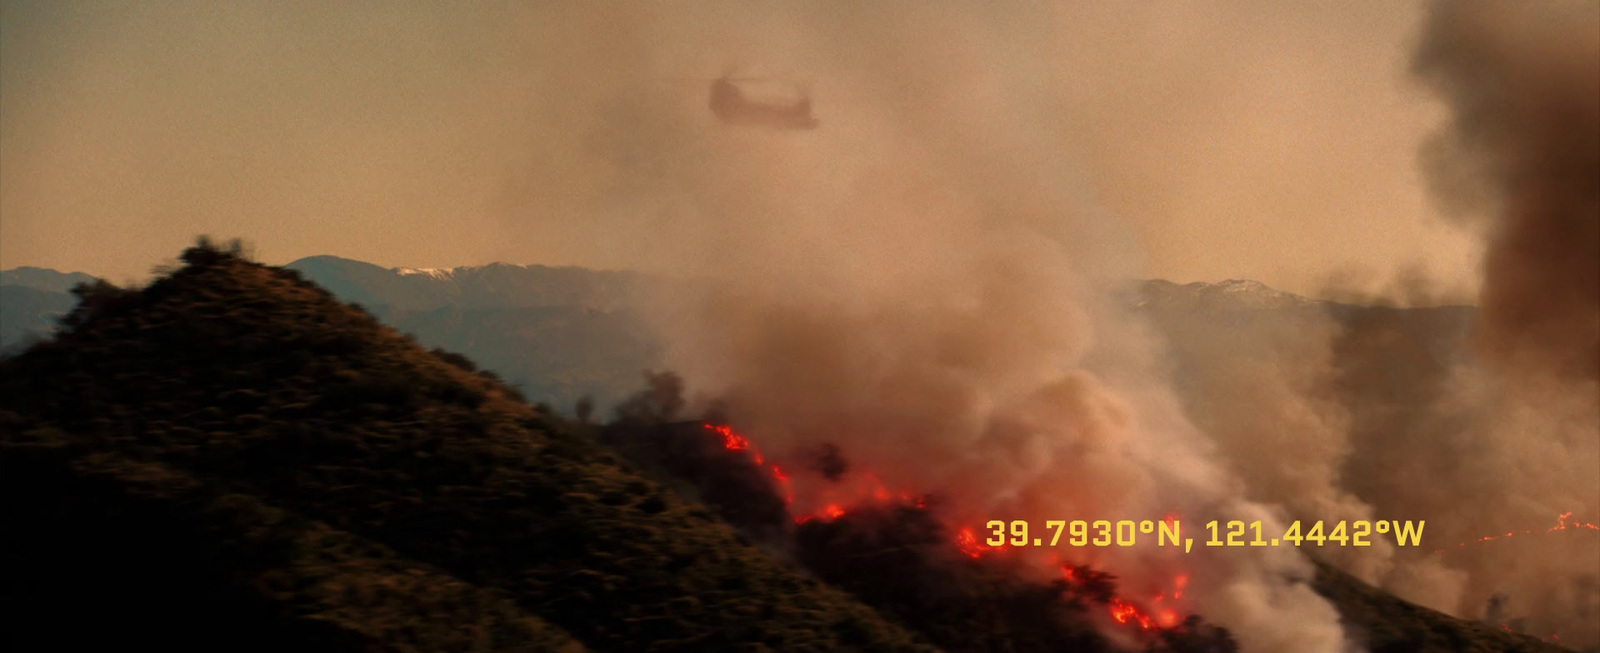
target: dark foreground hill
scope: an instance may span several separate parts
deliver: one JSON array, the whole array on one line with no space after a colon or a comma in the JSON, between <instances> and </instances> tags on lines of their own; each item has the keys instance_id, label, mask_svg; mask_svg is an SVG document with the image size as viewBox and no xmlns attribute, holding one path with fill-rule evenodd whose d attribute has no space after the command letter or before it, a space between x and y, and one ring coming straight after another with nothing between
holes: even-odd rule
<instances>
[{"instance_id":1,"label":"dark foreground hill","mask_svg":"<svg viewBox=\"0 0 1600 653\"><path fill-rule=\"evenodd\" d=\"M1313 587L1339 609L1347 632L1371 653L1415 653L1494 652L1559 653L1570 650L1553 643L1483 623L1458 619L1437 611L1410 603L1373 587L1327 563L1314 561L1318 570Z\"/></svg>"},{"instance_id":2,"label":"dark foreground hill","mask_svg":"<svg viewBox=\"0 0 1600 653\"><path fill-rule=\"evenodd\" d=\"M940 566L948 539L919 511L860 516L785 531L808 574L775 559L712 512L636 472L577 426L539 412L456 356L432 353L288 270L264 267L205 246L185 253L185 267L139 291L89 286L55 338L0 363L0 628L6 650L116 650L151 644L162 650L327 651L875 651L930 650L929 639L953 651L1106 650L1110 645L1049 606L1103 603L1093 589L1021 583L982 566ZM1325 569L1320 586L1376 651L1553 651L1539 642L1425 611ZM756 494L745 487L739 503L680 470L652 472L732 515ZM1150 642L1176 650L1210 650L1210 632L1198 626Z\"/></svg>"},{"instance_id":3,"label":"dark foreground hill","mask_svg":"<svg viewBox=\"0 0 1600 653\"><path fill-rule=\"evenodd\" d=\"M849 596L767 556L709 513L635 473L599 446L511 396L500 383L459 368L285 270L263 267L205 246L185 252L185 267L139 291L90 287L56 338L0 363L0 477L3 481L3 629L8 650L94 650L154 644L157 650L498 651L502 650L693 651L737 650L888 651L932 650Z\"/></svg>"}]
</instances>

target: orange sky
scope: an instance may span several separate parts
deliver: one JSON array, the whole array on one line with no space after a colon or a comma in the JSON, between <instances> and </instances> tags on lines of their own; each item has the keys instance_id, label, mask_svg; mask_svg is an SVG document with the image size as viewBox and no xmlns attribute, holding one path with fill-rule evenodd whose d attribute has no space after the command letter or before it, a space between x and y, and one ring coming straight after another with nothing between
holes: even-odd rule
<instances>
[{"instance_id":1,"label":"orange sky","mask_svg":"<svg viewBox=\"0 0 1600 653\"><path fill-rule=\"evenodd\" d=\"M1413 268L1462 296L1476 285L1476 239L1439 219L1427 195L1415 153L1443 116L1442 106L1406 77L1423 5L1382 1L1096 3L811 3L803 4L698 2L670 7L561 3L452 6L404 0L358 8L304 0L207 4L168 2L5 2L0 17L0 268L32 264L135 280L203 232L248 239L267 263L329 253L391 266L444 267L497 261L650 268L660 232L674 229L659 188L652 204L629 196L660 150L689 151L716 126L703 109L706 83L725 70L797 80L811 88L821 130L770 136L797 141L857 138L869 149L874 121L899 114L934 137L945 114L1025 124L1033 144L1060 152L1082 194L1131 230L1148 256L1141 273L1181 281L1251 278L1288 290L1314 294L1334 283L1378 286ZM682 118L656 133L639 127L662 113Z\"/></svg>"}]
</instances>

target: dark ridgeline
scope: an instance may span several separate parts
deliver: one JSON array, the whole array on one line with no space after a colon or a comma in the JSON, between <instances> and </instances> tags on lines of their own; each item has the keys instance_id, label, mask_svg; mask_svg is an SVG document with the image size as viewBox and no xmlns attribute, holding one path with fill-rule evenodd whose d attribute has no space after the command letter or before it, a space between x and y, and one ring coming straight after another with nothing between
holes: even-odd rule
<instances>
[{"instance_id":1,"label":"dark ridgeline","mask_svg":"<svg viewBox=\"0 0 1600 653\"><path fill-rule=\"evenodd\" d=\"M414 336L423 344L460 352L521 388L530 397L566 409L587 395L604 411L636 390L639 370L655 365L660 345L631 299L642 294L662 295L664 281L640 274L567 267L523 266L499 263L437 271L392 269L332 256L312 256L285 264L346 302L358 302L387 325Z\"/></svg>"},{"instance_id":2,"label":"dark ridgeline","mask_svg":"<svg viewBox=\"0 0 1600 653\"><path fill-rule=\"evenodd\" d=\"M0 481L3 485L3 631L6 650L118 650L144 644L164 650L325 651L937 651L995 651L1116 650L1086 626L1084 607L1103 600L1096 589L1025 580L999 565L951 554L950 540L925 510L870 510L796 527L764 476L678 420L676 400L653 387L624 419L606 426L564 421L527 404L465 357L428 350L288 270L261 266L205 243L184 253L184 266L140 291L86 284L57 336L0 362ZM1416 608L1325 569L1321 586L1375 651L1554 650L1534 641ZM1230 650L1225 632L1193 622L1141 641L1151 651ZM617 444L627 463L596 439Z\"/></svg>"},{"instance_id":3,"label":"dark ridgeline","mask_svg":"<svg viewBox=\"0 0 1600 653\"><path fill-rule=\"evenodd\" d=\"M768 557L706 511L634 473L591 440L511 396L502 384L455 366L286 270L260 266L208 245L186 251L185 267L139 291L89 286L58 337L0 363L0 478L4 478L4 631L8 650L110 650L152 643L157 650L500 651L933 650L856 600Z\"/></svg>"}]
</instances>

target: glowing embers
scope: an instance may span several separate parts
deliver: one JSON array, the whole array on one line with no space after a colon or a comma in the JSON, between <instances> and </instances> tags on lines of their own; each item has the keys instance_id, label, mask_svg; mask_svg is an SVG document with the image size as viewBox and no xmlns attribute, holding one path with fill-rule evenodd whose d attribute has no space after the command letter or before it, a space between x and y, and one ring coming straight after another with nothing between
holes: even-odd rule
<instances>
[{"instance_id":1,"label":"glowing embers","mask_svg":"<svg viewBox=\"0 0 1600 653\"><path fill-rule=\"evenodd\" d=\"M876 475L871 473L849 474L847 479L841 472L841 477L807 494L807 504L820 507L813 511L795 511L794 523L801 524L814 520L832 521L841 518L858 505L906 505L921 508L926 506L926 497L907 490L892 490ZM786 503L794 511L794 493L792 479L775 463L771 463L746 437L728 426L704 423L704 429L719 436L725 449L749 454L755 464L770 473L776 485L782 489Z\"/></svg>"},{"instance_id":2,"label":"glowing embers","mask_svg":"<svg viewBox=\"0 0 1600 653\"><path fill-rule=\"evenodd\" d=\"M1120 623L1133 623L1146 630L1161 628L1170 628L1179 624L1181 620L1176 609L1162 606L1169 598L1164 590L1157 593L1151 601L1149 611L1143 610L1137 606L1117 597L1111 597L1110 606L1112 618ZM1170 598L1175 601L1181 599L1188 580L1187 574L1181 574L1174 578L1174 588ZM1068 581L1072 580L1074 575L1070 567L1064 569Z\"/></svg>"},{"instance_id":3,"label":"glowing embers","mask_svg":"<svg viewBox=\"0 0 1600 653\"><path fill-rule=\"evenodd\" d=\"M830 476L831 482L817 488L807 486L806 504L821 507L809 512L795 512L794 522L802 525L815 520L832 521L846 517L851 511L866 506L902 506L922 509L927 507L927 497L907 490L893 490L873 473L849 473L840 471ZM1187 573L1175 576L1170 588L1159 591L1148 601L1132 600L1111 594L1108 578L1083 568L1058 563L1058 567L1068 582L1106 605L1113 620L1122 624L1130 624L1142 630L1168 629L1179 626L1183 621L1180 610L1175 604L1183 599L1189 578ZM794 510L794 494L790 477L775 464L769 463L748 439L730 427L707 423L704 428L720 437L726 450L747 453L756 464L771 473L775 483L784 490L786 503ZM990 546L984 543L971 528L956 529L954 545L961 554L974 559L1011 551L1007 546ZM1166 520L1178 519L1176 515L1167 515Z\"/></svg>"},{"instance_id":4,"label":"glowing embers","mask_svg":"<svg viewBox=\"0 0 1600 653\"><path fill-rule=\"evenodd\" d=\"M1158 610L1156 614L1156 623L1159 627L1168 628L1175 626L1181 621L1176 609L1169 607L1163 607L1163 602L1168 600L1167 592L1163 591L1157 593L1152 600L1152 608ZM1182 600L1189 578L1187 574L1180 574L1173 579L1173 588L1170 599L1174 601Z\"/></svg>"},{"instance_id":5,"label":"glowing embers","mask_svg":"<svg viewBox=\"0 0 1600 653\"><path fill-rule=\"evenodd\" d=\"M959 550L964 554L975 559L980 557L986 552L999 550L1004 547L992 547L980 542L970 528L963 528L958 531L956 544Z\"/></svg>"},{"instance_id":6,"label":"glowing embers","mask_svg":"<svg viewBox=\"0 0 1600 653\"><path fill-rule=\"evenodd\" d=\"M706 428L722 436L725 448L732 451L750 450L750 445L748 439L737 433L729 426L718 426L710 424L704 424ZM752 453L756 458L759 465L761 458L760 454L752 450Z\"/></svg>"},{"instance_id":7,"label":"glowing embers","mask_svg":"<svg viewBox=\"0 0 1600 653\"><path fill-rule=\"evenodd\" d=\"M1470 544L1487 542L1514 537L1520 535L1543 535L1566 530L1600 530L1600 525L1593 523L1571 520L1572 510L1558 515L1558 523L1554 526L1542 531L1535 530L1509 531L1501 535L1492 535L1480 537L1472 540L1460 542L1455 546L1458 548L1465 547ZM1441 553L1449 549L1435 549L1432 553Z\"/></svg>"},{"instance_id":8,"label":"glowing embers","mask_svg":"<svg viewBox=\"0 0 1600 653\"><path fill-rule=\"evenodd\" d=\"M722 437L724 447L730 451L741 451L748 452L756 465L762 467L770 472L776 484L783 492L786 505L792 505L794 500L792 486L790 477L782 471L776 463L768 464L764 456L752 446L747 438L737 433L730 426L705 423L702 427Z\"/></svg>"},{"instance_id":9,"label":"glowing embers","mask_svg":"<svg viewBox=\"0 0 1600 653\"><path fill-rule=\"evenodd\" d=\"M810 514L800 514L795 517L795 523L800 524L819 519L829 521L838 519L860 506L887 506L900 505L921 508L926 507L926 498L908 490L891 491L877 475L870 473L852 474L848 480L837 480L818 489L816 504L823 506Z\"/></svg>"},{"instance_id":10,"label":"glowing embers","mask_svg":"<svg viewBox=\"0 0 1600 653\"><path fill-rule=\"evenodd\" d=\"M1083 567L1062 563L1057 559L1057 566L1068 583L1105 603L1113 620L1122 624L1131 624L1143 630L1169 629L1180 625L1185 619L1173 604L1183 599L1190 577L1186 572L1174 576L1170 592L1165 589L1159 591L1147 602L1136 602L1110 593L1106 577ZM958 530L956 546L964 554L977 560L987 554L1008 550L1004 547L992 547L980 542L969 527Z\"/></svg>"}]
</instances>

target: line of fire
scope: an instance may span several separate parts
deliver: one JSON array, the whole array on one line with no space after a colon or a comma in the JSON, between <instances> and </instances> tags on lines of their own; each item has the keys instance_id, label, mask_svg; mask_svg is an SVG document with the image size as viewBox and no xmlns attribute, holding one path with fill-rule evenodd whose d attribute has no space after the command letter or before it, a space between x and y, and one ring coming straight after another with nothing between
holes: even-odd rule
<instances>
[{"instance_id":1,"label":"line of fire","mask_svg":"<svg viewBox=\"0 0 1600 653\"><path fill-rule=\"evenodd\" d=\"M695 421L668 425L683 433L697 432L719 444L722 450L742 456L761 473L782 499L784 511L793 528L839 521L859 512L888 508L926 512L939 501L936 496L906 488L892 488L871 470L845 475L848 465L835 450L826 450L810 462L829 483L809 501L797 502L794 475L758 447L749 436L727 424ZM1041 551L1044 561L1068 585L1099 595L1107 617L1136 631L1156 632L1183 626L1193 614L1183 600L1192 575L1186 571L1173 574L1167 584L1143 598L1122 595L1107 589L1113 576L1064 559L1057 550ZM974 561L1017 556L1024 550L1049 549L1044 537L1028 539L1026 531L1005 531L1011 539L997 546L971 526L946 524L950 549ZM1122 536L1119 542L1114 534L1105 545L1134 546L1133 531L1156 535L1156 546L1188 550L1194 538L1183 538L1180 514L1168 513L1159 520L1096 520ZM1561 514L1556 525L1544 530L1514 531L1457 543L1456 548L1512 537L1546 534L1567 530L1600 530L1600 525L1571 519L1573 512ZM989 522L1010 527L1019 520ZM1021 546L1014 543L1018 536L1026 540Z\"/></svg>"}]
</instances>

